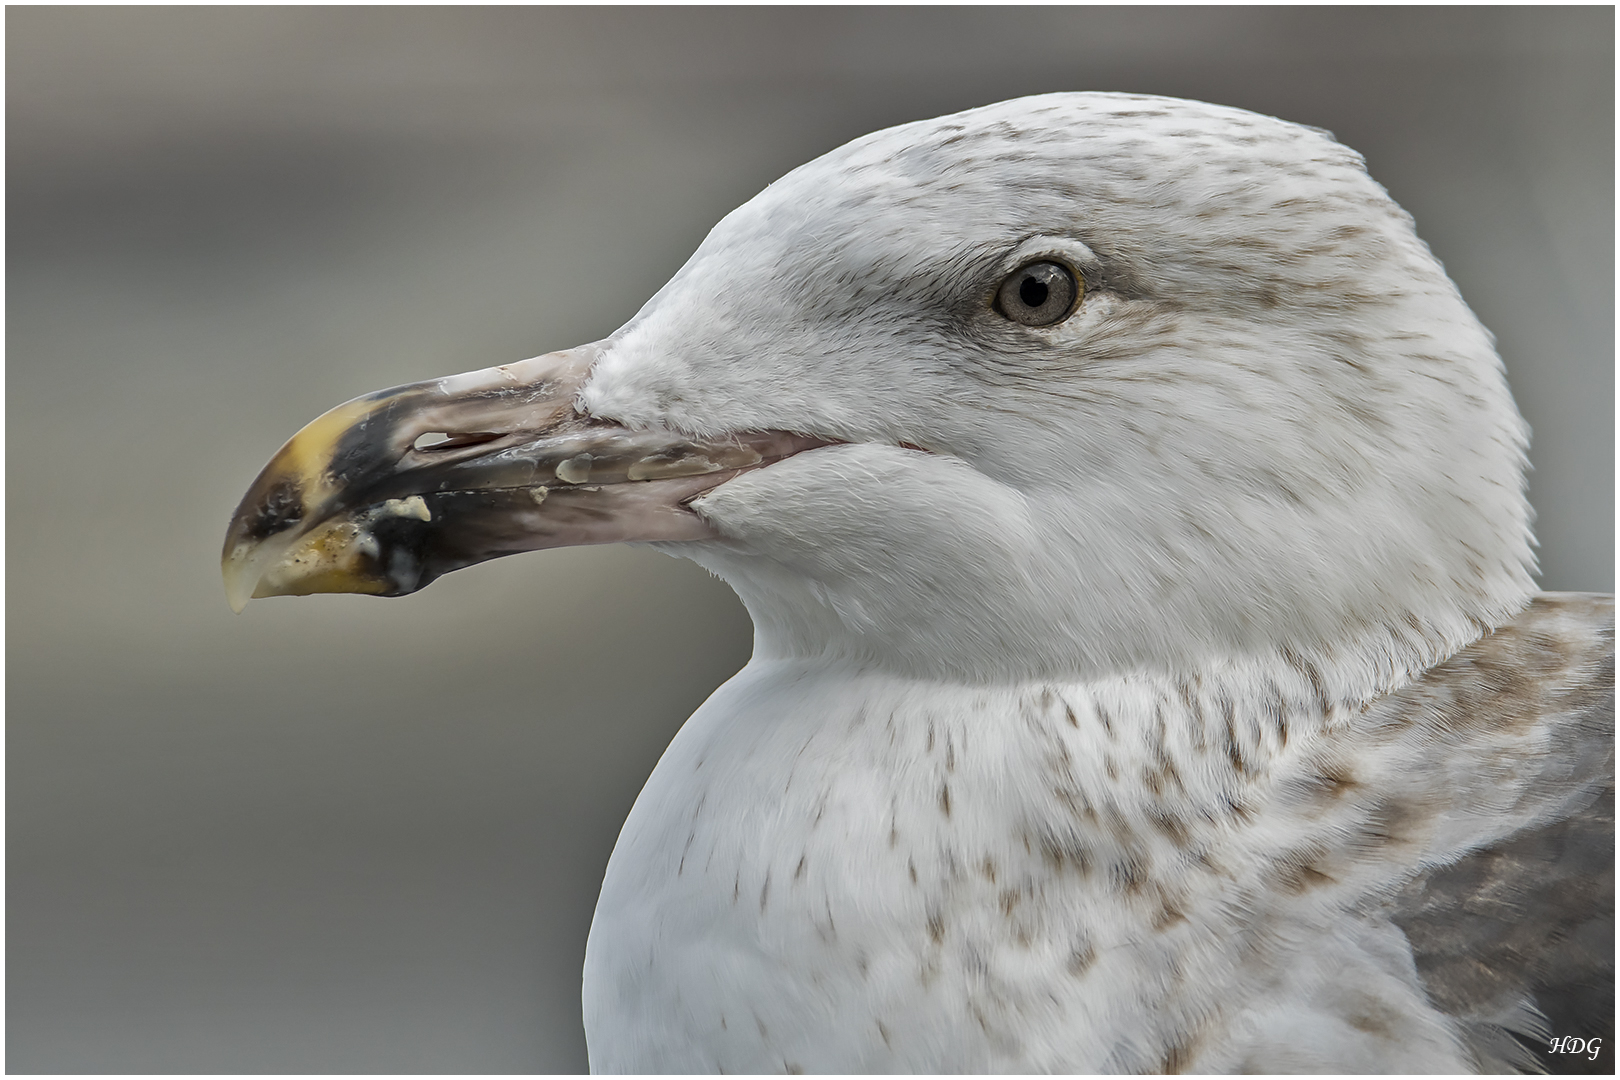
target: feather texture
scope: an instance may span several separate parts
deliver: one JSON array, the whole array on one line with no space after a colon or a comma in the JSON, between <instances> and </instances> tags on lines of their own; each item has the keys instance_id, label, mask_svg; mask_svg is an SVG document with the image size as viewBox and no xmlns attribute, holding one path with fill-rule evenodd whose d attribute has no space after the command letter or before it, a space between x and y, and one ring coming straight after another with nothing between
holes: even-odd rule
<instances>
[{"instance_id":1,"label":"feather texture","mask_svg":"<svg viewBox=\"0 0 1620 1080\"><path fill-rule=\"evenodd\" d=\"M1541 1067L1537 1039L1594 1033L1611 997L1612 846L1613 616L1607 598L1534 593L1523 426L1491 341L1397 205L1327 133L1222 107L1131 95L1063 94L1014 101L872 134L795 170L722 221L674 279L602 347L576 404L594 419L706 437L779 429L831 442L729 480L690 503L718 538L666 546L732 583L756 622L755 658L680 730L635 805L610 862L586 955L584 1007L594 1069L609 1071L1245 1071L1446 1072ZM1006 280L1033 261L1061 264L1082 294L1069 316L1043 327L1019 323L996 308Z\"/></svg>"}]
</instances>

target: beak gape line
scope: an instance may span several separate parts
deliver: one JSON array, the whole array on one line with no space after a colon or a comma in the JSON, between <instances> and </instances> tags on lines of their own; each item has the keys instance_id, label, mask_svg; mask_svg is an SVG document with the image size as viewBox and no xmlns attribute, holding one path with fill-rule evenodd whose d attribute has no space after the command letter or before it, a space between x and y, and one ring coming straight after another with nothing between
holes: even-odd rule
<instances>
[{"instance_id":1,"label":"beak gape line","mask_svg":"<svg viewBox=\"0 0 1620 1080\"><path fill-rule=\"evenodd\" d=\"M715 439L695 439L664 429L629 429L579 413L574 401L602 347L593 344L516 363L370 393L331 410L294 435L263 469L238 506L227 531L221 563L231 607L240 612L250 597L340 592L393 596L413 593L446 572L504 555L552 547L632 541L699 541L715 534L686 503L745 470L765 466L826 441L782 432L753 432Z\"/></svg>"}]
</instances>

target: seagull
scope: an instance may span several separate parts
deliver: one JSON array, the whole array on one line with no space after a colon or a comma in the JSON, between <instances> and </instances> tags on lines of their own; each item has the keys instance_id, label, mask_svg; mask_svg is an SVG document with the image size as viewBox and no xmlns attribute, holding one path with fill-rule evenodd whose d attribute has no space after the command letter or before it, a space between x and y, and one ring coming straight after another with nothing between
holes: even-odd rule
<instances>
[{"instance_id":1,"label":"seagull","mask_svg":"<svg viewBox=\"0 0 1620 1080\"><path fill-rule=\"evenodd\" d=\"M609 862L586 951L582 999L592 1070L603 1072L1474 1072L1557 1066L1543 1045L1601 1045L1613 1008L1613 597L1536 591L1525 477L1527 436L1492 341L1403 212L1331 133L1219 105L1119 93L1061 93L1013 100L865 135L789 173L723 219L668 284L609 339L520 362L381 391L336 407L294 435L253 483L230 522L223 559L229 597L416 591L442 574L502 555L570 544L646 542L706 566L738 592L756 626L753 658L678 731L633 807Z\"/></svg>"}]
</instances>

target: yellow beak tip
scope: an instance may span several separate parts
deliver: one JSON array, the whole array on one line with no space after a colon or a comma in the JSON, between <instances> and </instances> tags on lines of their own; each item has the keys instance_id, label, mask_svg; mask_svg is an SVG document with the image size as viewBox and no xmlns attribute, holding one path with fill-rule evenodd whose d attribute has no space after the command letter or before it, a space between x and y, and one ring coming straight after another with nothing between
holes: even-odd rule
<instances>
[{"instance_id":1,"label":"yellow beak tip","mask_svg":"<svg viewBox=\"0 0 1620 1080\"><path fill-rule=\"evenodd\" d=\"M242 575L232 573L234 567L227 565L224 569L226 595L229 605L234 613L239 614L244 610L253 593L255 582L246 580Z\"/></svg>"}]
</instances>

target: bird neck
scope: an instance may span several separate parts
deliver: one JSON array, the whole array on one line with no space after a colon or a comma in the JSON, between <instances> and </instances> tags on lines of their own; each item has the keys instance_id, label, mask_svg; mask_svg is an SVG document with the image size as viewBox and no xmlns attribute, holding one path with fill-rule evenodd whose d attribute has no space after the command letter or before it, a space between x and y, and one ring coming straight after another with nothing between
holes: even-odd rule
<instances>
[{"instance_id":1,"label":"bird neck","mask_svg":"<svg viewBox=\"0 0 1620 1080\"><path fill-rule=\"evenodd\" d=\"M1141 672L1087 680L1041 680L996 684L972 684L895 675L874 665L837 659L756 659L718 698L741 695L751 704L725 710L753 734L734 729L704 754L740 753L752 760L794 760L803 770L802 747L822 746L838 774L853 764L950 818L951 807L994 807L1008 829L1033 829L1024 842L1059 859L1063 851L1111 845L1127 820L1148 831L1157 822L1169 841L1184 841L1178 830L1244 817L1290 770L1289 764L1327 735L1352 729L1363 709L1328 697L1327 678L1307 661L1218 665L1178 677ZM1073 837L1041 831L1055 822L1073 825Z\"/></svg>"},{"instance_id":2,"label":"bird neck","mask_svg":"<svg viewBox=\"0 0 1620 1080\"><path fill-rule=\"evenodd\" d=\"M972 685L1105 684L1143 678L1171 685L1229 685L1263 695L1293 686L1323 714L1358 708L1400 686L1517 614L1533 596L1533 584L1517 563L1474 591L1379 587L1345 597L1323 596L1298 583L1249 590L1230 580L1204 598L1191 571L1183 585L1160 596L1123 570L1102 572L1086 563L1072 546L1041 546L1014 528L1016 513L919 534L902 545L847 542L842 535L820 538L813 528L761 543L734 507L717 504L743 542L682 545L674 552L692 558L729 582L754 621L756 658L852 665L910 679Z\"/></svg>"}]
</instances>

